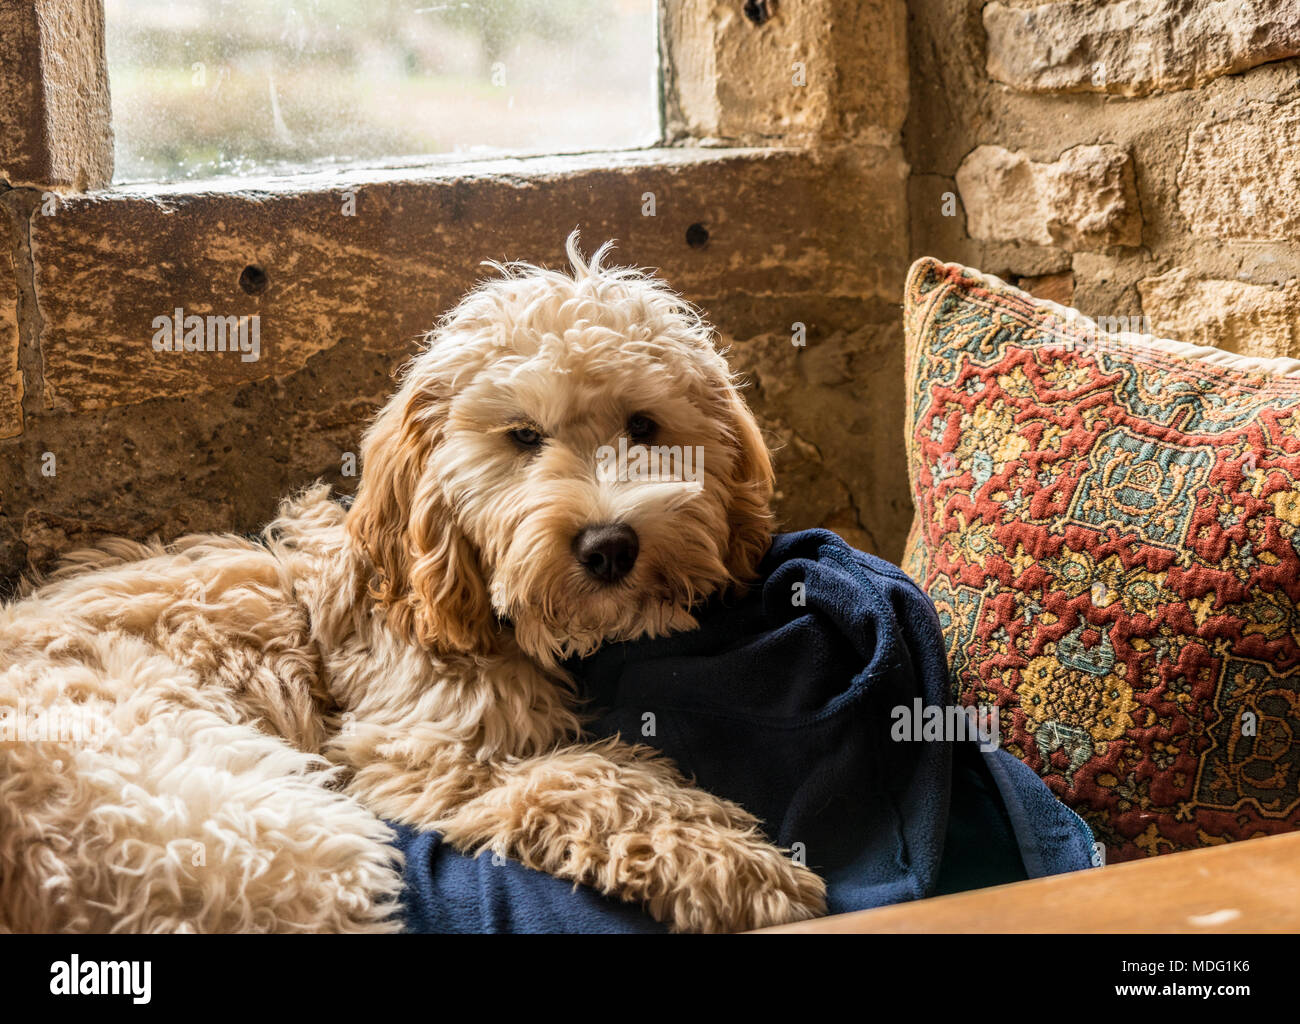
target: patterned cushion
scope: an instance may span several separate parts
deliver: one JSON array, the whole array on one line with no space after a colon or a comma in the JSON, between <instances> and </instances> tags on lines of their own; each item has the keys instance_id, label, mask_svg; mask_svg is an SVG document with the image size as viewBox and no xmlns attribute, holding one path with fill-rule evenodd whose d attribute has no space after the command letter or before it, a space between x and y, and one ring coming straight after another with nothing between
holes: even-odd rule
<instances>
[{"instance_id":1,"label":"patterned cushion","mask_svg":"<svg viewBox=\"0 0 1300 1024\"><path fill-rule=\"evenodd\" d=\"M910 480L917 509L904 565L927 589L940 611L958 701L1000 708L1001 744L1041 774L1059 797L1086 818L1114 861L1291 830L1300 818L1300 362L1258 359L1134 335L1104 335L1092 321L971 270L926 259L913 265L905 298L910 403L907 428Z\"/></svg>"}]
</instances>

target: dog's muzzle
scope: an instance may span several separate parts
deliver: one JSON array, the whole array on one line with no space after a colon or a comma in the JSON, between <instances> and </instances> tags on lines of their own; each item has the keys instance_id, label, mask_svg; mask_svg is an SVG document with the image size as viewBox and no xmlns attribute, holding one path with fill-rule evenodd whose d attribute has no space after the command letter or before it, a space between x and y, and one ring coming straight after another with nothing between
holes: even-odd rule
<instances>
[{"instance_id":1,"label":"dog's muzzle","mask_svg":"<svg viewBox=\"0 0 1300 1024\"><path fill-rule=\"evenodd\" d=\"M589 526L583 529L575 536L572 546L575 557L590 576L605 583L615 583L628 575L634 566L639 552L639 541L636 532L630 527L622 523Z\"/></svg>"}]
</instances>

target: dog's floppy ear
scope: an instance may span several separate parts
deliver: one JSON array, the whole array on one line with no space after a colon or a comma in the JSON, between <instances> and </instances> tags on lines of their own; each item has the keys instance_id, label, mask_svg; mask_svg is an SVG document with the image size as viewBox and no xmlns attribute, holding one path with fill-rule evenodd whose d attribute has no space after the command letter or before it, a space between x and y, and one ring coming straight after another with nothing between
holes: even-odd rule
<instances>
[{"instance_id":1,"label":"dog's floppy ear","mask_svg":"<svg viewBox=\"0 0 1300 1024\"><path fill-rule=\"evenodd\" d=\"M398 632L430 648L464 652L490 650L495 629L488 593L475 549L456 524L438 483L423 472L434 447L439 441L441 418L438 399L423 398L409 378L368 429L362 445L362 477L355 502L347 517L347 531L374 568L369 592L386 610L390 622Z\"/></svg>"},{"instance_id":2,"label":"dog's floppy ear","mask_svg":"<svg viewBox=\"0 0 1300 1024\"><path fill-rule=\"evenodd\" d=\"M731 576L742 583L750 581L757 575L758 564L770 546L773 523L770 502L774 487L774 473L770 455L758 424L735 383L729 378L722 389L722 407L720 412L729 434L728 446L732 449L733 463L729 485L730 494L729 517L730 541L725 563Z\"/></svg>"}]
</instances>

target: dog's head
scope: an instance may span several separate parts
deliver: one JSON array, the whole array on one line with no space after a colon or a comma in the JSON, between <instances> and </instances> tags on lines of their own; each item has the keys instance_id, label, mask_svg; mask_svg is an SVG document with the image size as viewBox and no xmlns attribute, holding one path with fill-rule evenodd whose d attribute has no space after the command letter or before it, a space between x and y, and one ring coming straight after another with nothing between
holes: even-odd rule
<instances>
[{"instance_id":1,"label":"dog's head","mask_svg":"<svg viewBox=\"0 0 1300 1024\"><path fill-rule=\"evenodd\" d=\"M435 650L470 652L491 650L502 619L510 621L521 648L542 661L591 652L602 642L694 627L690 608L703 597L750 579L770 540L771 463L759 429L700 316L662 283L638 271L601 268L603 249L586 262L569 237L572 276L520 264L502 268L503 275L478 287L441 321L364 438L362 482L348 520L349 534L373 568L371 590L396 628Z\"/></svg>"}]
</instances>

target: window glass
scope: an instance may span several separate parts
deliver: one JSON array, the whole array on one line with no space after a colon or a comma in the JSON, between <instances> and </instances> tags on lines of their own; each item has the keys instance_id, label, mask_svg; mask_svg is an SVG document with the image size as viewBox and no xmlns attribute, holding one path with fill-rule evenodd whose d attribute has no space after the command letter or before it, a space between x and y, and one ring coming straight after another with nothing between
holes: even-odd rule
<instances>
[{"instance_id":1,"label":"window glass","mask_svg":"<svg viewBox=\"0 0 1300 1024\"><path fill-rule=\"evenodd\" d=\"M402 164L439 154L476 155L576 152L650 145L659 139L657 31L654 0L105 0L118 181L168 181L199 177L276 173L320 165Z\"/></svg>"}]
</instances>

